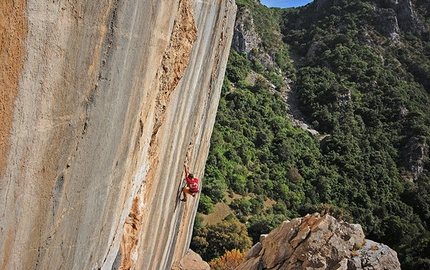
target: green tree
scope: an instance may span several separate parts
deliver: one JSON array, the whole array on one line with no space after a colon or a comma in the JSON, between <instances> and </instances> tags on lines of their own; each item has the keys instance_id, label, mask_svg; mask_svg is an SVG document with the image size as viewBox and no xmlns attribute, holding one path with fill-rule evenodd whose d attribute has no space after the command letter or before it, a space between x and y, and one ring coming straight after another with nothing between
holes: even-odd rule
<instances>
[{"instance_id":1,"label":"green tree","mask_svg":"<svg viewBox=\"0 0 430 270\"><path fill-rule=\"evenodd\" d=\"M246 250L250 248L252 243L247 231L246 226L241 223L235 218L231 216L218 223L215 225L208 225L196 231L191 243L191 248L194 250L199 250L200 254L205 261L209 261L220 256L233 249Z\"/></svg>"}]
</instances>

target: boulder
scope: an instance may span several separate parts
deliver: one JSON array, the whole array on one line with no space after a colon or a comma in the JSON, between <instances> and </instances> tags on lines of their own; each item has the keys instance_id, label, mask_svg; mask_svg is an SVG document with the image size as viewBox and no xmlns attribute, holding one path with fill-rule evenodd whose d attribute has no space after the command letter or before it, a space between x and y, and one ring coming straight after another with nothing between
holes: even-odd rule
<instances>
[{"instance_id":1,"label":"boulder","mask_svg":"<svg viewBox=\"0 0 430 270\"><path fill-rule=\"evenodd\" d=\"M201 256L190 249L189 249L185 255L180 261L175 263L172 267L171 270L210 270L210 267L208 263L202 260Z\"/></svg>"}]
</instances>

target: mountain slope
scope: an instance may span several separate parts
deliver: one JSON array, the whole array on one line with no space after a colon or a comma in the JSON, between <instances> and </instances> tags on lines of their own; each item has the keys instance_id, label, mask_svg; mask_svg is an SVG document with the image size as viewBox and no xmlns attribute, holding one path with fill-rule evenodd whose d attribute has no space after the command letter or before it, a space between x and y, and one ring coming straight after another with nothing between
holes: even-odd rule
<instances>
[{"instance_id":1,"label":"mountain slope","mask_svg":"<svg viewBox=\"0 0 430 270\"><path fill-rule=\"evenodd\" d=\"M335 216L361 224L368 238L387 244L398 252L403 268L408 269L428 268L429 262L428 252L430 205L430 180L428 168L428 148L430 116L428 79L430 63L429 24L429 7L426 1L327 1L313 1L305 7L293 9L267 9L251 1L239 1L239 16L253 16L239 21L248 32L241 36L255 42L241 42L252 48L235 47L239 52L231 52L227 69L227 80L224 86L205 174L208 184L202 198L209 198L201 204L201 211L210 211L210 203L222 201L225 189L242 196L229 204L240 221L248 223L248 233L257 241L259 234L268 232L286 218L302 216L317 210L327 209ZM294 126L281 102L284 94L295 97L305 121L319 133L312 135ZM276 200L276 204L268 209L263 208L266 198ZM277 20L278 24L268 23L256 25L270 19ZM258 80L250 80L251 73Z\"/></svg>"}]
</instances>

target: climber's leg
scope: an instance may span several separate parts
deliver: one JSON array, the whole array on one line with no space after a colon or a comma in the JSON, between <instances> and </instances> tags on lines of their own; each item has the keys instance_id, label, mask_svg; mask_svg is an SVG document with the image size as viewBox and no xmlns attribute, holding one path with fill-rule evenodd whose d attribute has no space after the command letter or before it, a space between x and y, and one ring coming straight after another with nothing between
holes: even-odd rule
<instances>
[{"instance_id":1,"label":"climber's leg","mask_svg":"<svg viewBox=\"0 0 430 270\"><path fill-rule=\"evenodd\" d=\"M190 191L189 193L189 189L188 187L184 187L183 190L183 198L184 199L180 200L186 202L187 200L187 192L189 195Z\"/></svg>"}]
</instances>

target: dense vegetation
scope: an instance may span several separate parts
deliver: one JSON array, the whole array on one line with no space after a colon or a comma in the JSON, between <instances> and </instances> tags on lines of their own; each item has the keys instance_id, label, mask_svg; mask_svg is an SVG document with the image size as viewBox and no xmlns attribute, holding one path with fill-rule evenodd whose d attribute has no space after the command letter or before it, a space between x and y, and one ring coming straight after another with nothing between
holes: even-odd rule
<instances>
[{"instance_id":1,"label":"dense vegetation","mask_svg":"<svg viewBox=\"0 0 430 270\"><path fill-rule=\"evenodd\" d=\"M403 269L430 269L430 179L428 149L430 137L430 47L429 34L403 24L397 41L390 38L379 25L384 15L375 13L373 1L337 1L337 6L326 0L326 6L317 8L316 2L297 9L268 9L251 1L241 0L238 4L251 10L256 29L262 38L261 51L270 51L277 64L265 68L256 60L241 52L231 51L205 173L199 212L205 214L213 211L214 204L226 200L226 193L242 195L228 203L236 215L210 227L197 221L192 246L206 261L216 257L233 248L245 249L249 244L236 239L239 244L234 247L221 246L215 253L209 250L210 242L203 251L195 239L207 239L207 231L220 229L227 222L240 222L246 225L248 235L256 242L260 234L268 232L284 220L324 209L339 218L362 225L368 238L387 244L397 251ZM273 88L280 89L284 86L282 76L294 79L301 110L315 129L327 136L314 136L292 124L287 115L285 103ZM418 19L429 29L429 4L421 0L414 0ZM264 203L269 199L277 202L268 208ZM251 73L257 78L253 84L247 78ZM295 59L293 66L290 57Z\"/></svg>"}]
</instances>

